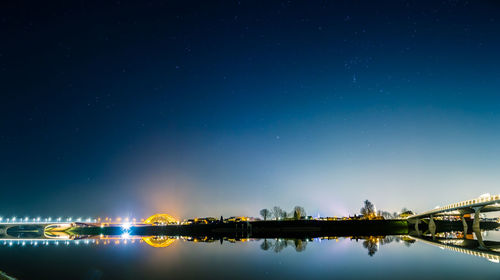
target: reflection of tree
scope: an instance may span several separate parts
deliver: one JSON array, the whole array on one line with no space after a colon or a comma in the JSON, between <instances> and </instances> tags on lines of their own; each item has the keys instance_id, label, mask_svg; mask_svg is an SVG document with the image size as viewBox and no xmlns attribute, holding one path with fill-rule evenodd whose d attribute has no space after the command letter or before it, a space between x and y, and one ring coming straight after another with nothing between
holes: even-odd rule
<instances>
[{"instance_id":1,"label":"reflection of tree","mask_svg":"<svg viewBox=\"0 0 500 280\"><path fill-rule=\"evenodd\" d=\"M272 241L271 243L269 240L265 239L264 240L261 245L260 244L261 249L266 251L270 249L272 245Z\"/></svg>"},{"instance_id":2,"label":"reflection of tree","mask_svg":"<svg viewBox=\"0 0 500 280\"><path fill-rule=\"evenodd\" d=\"M288 241L283 239L279 239L275 241L273 248L274 252L278 253L282 251L282 250L288 246L287 242Z\"/></svg>"},{"instance_id":3,"label":"reflection of tree","mask_svg":"<svg viewBox=\"0 0 500 280\"><path fill-rule=\"evenodd\" d=\"M373 256L378 250L378 241L377 239L373 237L370 237L364 241L363 242L363 247L367 249L368 249L368 254L369 256Z\"/></svg>"},{"instance_id":4,"label":"reflection of tree","mask_svg":"<svg viewBox=\"0 0 500 280\"><path fill-rule=\"evenodd\" d=\"M262 250L268 251L266 250L272 249L274 252L279 253L283 250L289 246L294 247L297 252L301 252L305 250L307 245L307 240L299 239L281 239L269 240L265 239L260 246Z\"/></svg>"},{"instance_id":5,"label":"reflection of tree","mask_svg":"<svg viewBox=\"0 0 500 280\"><path fill-rule=\"evenodd\" d=\"M295 247L295 249L297 252L301 252L305 250L307 245L307 241L299 239L296 239L294 243Z\"/></svg>"},{"instance_id":6,"label":"reflection of tree","mask_svg":"<svg viewBox=\"0 0 500 280\"><path fill-rule=\"evenodd\" d=\"M360 239L364 239L363 243L363 247L367 249L368 250L368 254L369 256L373 256L378 250L380 245L384 245L389 244L395 241L395 242L399 242L404 241L405 245L410 246L410 245L406 243L407 241L412 243L416 241L410 239L406 240L408 238L402 237L402 238L398 236L367 236L365 237L356 237L356 240Z\"/></svg>"}]
</instances>

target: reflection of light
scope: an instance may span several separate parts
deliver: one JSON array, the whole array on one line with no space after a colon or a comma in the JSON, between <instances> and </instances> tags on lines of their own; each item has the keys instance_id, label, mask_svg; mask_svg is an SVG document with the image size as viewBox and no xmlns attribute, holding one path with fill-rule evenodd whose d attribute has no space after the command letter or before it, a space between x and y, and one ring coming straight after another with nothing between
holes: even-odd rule
<instances>
[{"instance_id":1,"label":"reflection of light","mask_svg":"<svg viewBox=\"0 0 500 280\"><path fill-rule=\"evenodd\" d=\"M122 239L126 239L130 238L130 234L127 232L126 232L122 234L121 237Z\"/></svg>"}]
</instances>

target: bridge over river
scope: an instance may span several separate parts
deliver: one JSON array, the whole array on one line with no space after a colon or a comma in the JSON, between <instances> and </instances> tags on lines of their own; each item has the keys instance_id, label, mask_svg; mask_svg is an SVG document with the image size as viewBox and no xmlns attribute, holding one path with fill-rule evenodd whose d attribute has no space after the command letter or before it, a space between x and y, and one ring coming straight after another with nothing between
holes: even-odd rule
<instances>
[{"instance_id":1,"label":"bridge over river","mask_svg":"<svg viewBox=\"0 0 500 280\"><path fill-rule=\"evenodd\" d=\"M441 207L437 207L434 209L417 214L407 217L408 222L415 225L415 229L419 234L419 224L422 220L427 221L428 219L429 229L434 236L436 230L435 217L442 216L451 216L460 217L464 228L464 232L467 232L468 228L466 219L466 215L474 215L473 224L472 228L475 233L480 231L480 213L500 211L500 194L496 195L485 194L477 198L454 203Z\"/></svg>"}]
</instances>

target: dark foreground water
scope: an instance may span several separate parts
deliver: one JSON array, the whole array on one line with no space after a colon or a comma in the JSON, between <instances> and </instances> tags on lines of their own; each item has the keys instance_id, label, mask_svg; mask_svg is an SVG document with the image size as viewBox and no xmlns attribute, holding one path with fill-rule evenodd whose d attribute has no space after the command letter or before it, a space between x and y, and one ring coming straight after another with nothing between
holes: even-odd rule
<instances>
[{"instance_id":1,"label":"dark foreground water","mask_svg":"<svg viewBox=\"0 0 500 280\"><path fill-rule=\"evenodd\" d=\"M24 243L17 241L0 241L0 270L7 275L20 279L326 279L500 279L500 231L495 231L483 232L483 237L489 249L481 248L473 235L464 237L459 233L450 233L433 238L429 236L420 239L407 236L365 237L342 237L327 239L299 240L274 239L246 240L240 241L230 240L207 240L187 238L169 239L165 237L149 239L126 236L121 239L103 236L88 240L51 242L41 241L28 241Z\"/></svg>"}]
</instances>

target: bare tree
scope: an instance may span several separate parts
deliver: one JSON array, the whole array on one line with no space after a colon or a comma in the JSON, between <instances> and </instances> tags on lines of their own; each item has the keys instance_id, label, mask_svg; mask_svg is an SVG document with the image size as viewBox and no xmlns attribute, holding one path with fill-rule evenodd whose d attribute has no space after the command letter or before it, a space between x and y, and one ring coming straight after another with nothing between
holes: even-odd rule
<instances>
[{"instance_id":1,"label":"bare tree","mask_svg":"<svg viewBox=\"0 0 500 280\"><path fill-rule=\"evenodd\" d=\"M293 212L293 218L297 220L301 219L302 217L306 216L306 213L304 208L300 206L295 206Z\"/></svg>"},{"instance_id":2,"label":"bare tree","mask_svg":"<svg viewBox=\"0 0 500 280\"><path fill-rule=\"evenodd\" d=\"M267 220L271 215L271 211L267 209L262 209L261 211L260 209L260 215L264 218L262 219Z\"/></svg>"},{"instance_id":3,"label":"bare tree","mask_svg":"<svg viewBox=\"0 0 500 280\"><path fill-rule=\"evenodd\" d=\"M279 207L278 206L274 206L272 212L272 216L277 220L279 220L282 216L284 211Z\"/></svg>"},{"instance_id":4,"label":"bare tree","mask_svg":"<svg viewBox=\"0 0 500 280\"><path fill-rule=\"evenodd\" d=\"M281 216L281 220L282 218L283 220L287 218L288 214L285 210L282 210Z\"/></svg>"},{"instance_id":5,"label":"bare tree","mask_svg":"<svg viewBox=\"0 0 500 280\"><path fill-rule=\"evenodd\" d=\"M363 207L360 209L360 213L365 217L371 217L375 216L375 207L369 200L365 200L364 203L364 207Z\"/></svg>"}]
</instances>

